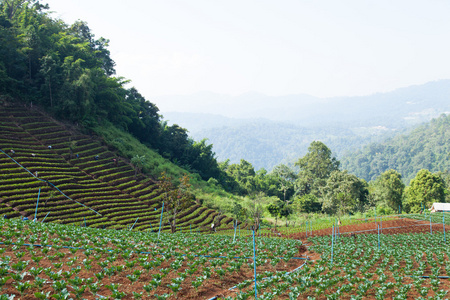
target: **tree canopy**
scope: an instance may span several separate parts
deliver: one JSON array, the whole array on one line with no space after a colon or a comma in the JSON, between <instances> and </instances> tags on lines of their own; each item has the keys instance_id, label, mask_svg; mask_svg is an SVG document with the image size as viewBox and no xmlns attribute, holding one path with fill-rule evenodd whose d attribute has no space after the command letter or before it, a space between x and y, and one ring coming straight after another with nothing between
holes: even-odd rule
<instances>
[{"instance_id":1,"label":"tree canopy","mask_svg":"<svg viewBox=\"0 0 450 300\"><path fill-rule=\"evenodd\" d=\"M105 121L109 121L115 126L132 134L142 143L156 150L162 155L193 173L198 173L205 181L214 176L225 187L226 176L220 169L211 146L204 140L197 142L188 137L188 130L175 124L170 126L162 119L157 106L144 98L135 87L127 88L128 80L116 75L115 64L110 55L108 38L97 38L86 22L76 21L72 26L50 16L48 5L42 5L39 1L5 0L0 2L0 89L0 101L3 97L11 101L20 101L29 105L38 104L56 117L89 128Z\"/></svg>"},{"instance_id":2,"label":"tree canopy","mask_svg":"<svg viewBox=\"0 0 450 300\"><path fill-rule=\"evenodd\" d=\"M364 211L364 206L367 202L367 197L368 191L366 182L361 180L354 175L350 174L346 171L339 171L337 170L332 172L326 182L326 185L322 188L323 200L322 209L330 213L336 213L340 216L350 212Z\"/></svg>"},{"instance_id":3,"label":"tree canopy","mask_svg":"<svg viewBox=\"0 0 450 300\"><path fill-rule=\"evenodd\" d=\"M298 175L297 186L297 190L302 194L307 194L311 193L317 196L321 194L320 188L324 186L327 178L329 177L331 173L338 170L340 163L332 154L331 150L322 142L318 141L313 141L308 149L308 153L297 161L295 165L299 167L300 171Z\"/></svg>"},{"instance_id":4,"label":"tree canopy","mask_svg":"<svg viewBox=\"0 0 450 300\"><path fill-rule=\"evenodd\" d=\"M401 174L394 170L390 169L381 174L375 181L374 186L374 193L373 191L374 200L379 203L381 202L385 204L391 208L396 212L401 204L402 206L403 194L405 188L405 184L403 183Z\"/></svg>"},{"instance_id":5,"label":"tree canopy","mask_svg":"<svg viewBox=\"0 0 450 300\"><path fill-rule=\"evenodd\" d=\"M420 211L423 205L427 208L431 206L434 202L445 202L445 183L439 175L432 173L428 170L423 169L418 172L415 178L411 180L410 185L406 189L405 208L407 212L411 212L416 213Z\"/></svg>"}]
</instances>

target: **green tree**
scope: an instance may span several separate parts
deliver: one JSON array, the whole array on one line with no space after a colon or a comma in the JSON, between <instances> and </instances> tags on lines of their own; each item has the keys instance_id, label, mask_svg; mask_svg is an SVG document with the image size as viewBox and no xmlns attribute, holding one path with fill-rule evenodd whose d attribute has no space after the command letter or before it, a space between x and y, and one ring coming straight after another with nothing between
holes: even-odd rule
<instances>
[{"instance_id":1,"label":"green tree","mask_svg":"<svg viewBox=\"0 0 450 300\"><path fill-rule=\"evenodd\" d=\"M48 193L48 198L46 198L44 205L45 206L46 206L48 201L53 199L53 197L54 199L56 195L56 191L54 190L50 190L49 195Z\"/></svg>"},{"instance_id":2,"label":"green tree","mask_svg":"<svg viewBox=\"0 0 450 300\"><path fill-rule=\"evenodd\" d=\"M272 202L267 208L271 216L275 218L275 231L277 227L277 222L278 218L280 215L280 207L277 205L273 203Z\"/></svg>"},{"instance_id":3,"label":"green tree","mask_svg":"<svg viewBox=\"0 0 450 300\"><path fill-rule=\"evenodd\" d=\"M198 173L202 178L206 180L212 177L219 179L221 175L219 167L216 159L215 154L212 149L213 145L211 144L208 145L206 139L204 139L199 142L189 139L189 143L185 152L181 159L182 164L190 167L188 168Z\"/></svg>"},{"instance_id":4,"label":"green tree","mask_svg":"<svg viewBox=\"0 0 450 300\"><path fill-rule=\"evenodd\" d=\"M290 226L289 225L288 221L290 216L291 216L293 212L291 204L287 202L282 202L282 206L279 213L280 217L284 217L286 222L286 227Z\"/></svg>"},{"instance_id":5,"label":"green tree","mask_svg":"<svg viewBox=\"0 0 450 300\"><path fill-rule=\"evenodd\" d=\"M396 212L402 203L403 198L403 194L405 187L404 183L403 183L401 174L394 170L390 169L381 174L376 180L374 184L374 190L373 194L374 200L378 203L383 203L391 208Z\"/></svg>"},{"instance_id":6,"label":"green tree","mask_svg":"<svg viewBox=\"0 0 450 300\"><path fill-rule=\"evenodd\" d=\"M294 206L298 212L309 213L316 213L321 211L322 209L322 205L318 198L315 196L311 194L307 194L300 197L297 197L294 201Z\"/></svg>"},{"instance_id":7,"label":"green tree","mask_svg":"<svg viewBox=\"0 0 450 300\"><path fill-rule=\"evenodd\" d=\"M237 222L245 215L245 211L242 206L242 205L235 201L233 206L232 213L234 217L236 224L237 227Z\"/></svg>"},{"instance_id":8,"label":"green tree","mask_svg":"<svg viewBox=\"0 0 450 300\"><path fill-rule=\"evenodd\" d=\"M239 164L235 164L229 165L226 171L239 185L242 193L245 194L249 194L256 191L255 180L255 176L256 174L252 164L243 159L242 158Z\"/></svg>"},{"instance_id":9,"label":"green tree","mask_svg":"<svg viewBox=\"0 0 450 300\"><path fill-rule=\"evenodd\" d=\"M42 87L42 91L48 90L48 92L50 103L50 107L53 107L53 90L52 85L53 87L55 86L55 82L57 79L58 75L57 68L58 70L58 65L55 59L56 55L55 54L55 58L51 55L46 55L40 58L41 66L40 73L45 79L45 83Z\"/></svg>"},{"instance_id":10,"label":"green tree","mask_svg":"<svg viewBox=\"0 0 450 300\"><path fill-rule=\"evenodd\" d=\"M132 165L134 166L135 172L134 176L135 178L137 177L137 173L142 171L143 166L145 161L145 156L143 156L135 155L131 160Z\"/></svg>"},{"instance_id":11,"label":"green tree","mask_svg":"<svg viewBox=\"0 0 450 300\"><path fill-rule=\"evenodd\" d=\"M283 193L283 199L281 200L287 201L285 200L294 194L294 183L297 178L297 176L293 170L291 168L284 164L280 164L280 165L275 166L272 172L277 178L278 180L279 191Z\"/></svg>"},{"instance_id":12,"label":"green tree","mask_svg":"<svg viewBox=\"0 0 450 300\"><path fill-rule=\"evenodd\" d=\"M308 153L297 161L295 165L299 167L300 169L296 183L296 193L302 195L311 193L319 197L321 193L321 187L325 186L327 178L329 177L331 173L338 170L340 163L332 154L331 150L323 143L319 141L313 141L308 149Z\"/></svg>"},{"instance_id":13,"label":"green tree","mask_svg":"<svg viewBox=\"0 0 450 300\"><path fill-rule=\"evenodd\" d=\"M429 170L423 169L417 173L416 177L411 180L409 185L406 189L406 198L404 203L405 211L413 213L418 213L421 209L422 204L427 208L431 207L434 202L445 202L445 184L440 176L432 173Z\"/></svg>"},{"instance_id":14,"label":"green tree","mask_svg":"<svg viewBox=\"0 0 450 300\"><path fill-rule=\"evenodd\" d=\"M46 9L48 9L48 4L44 5L40 4L38 0L4 0L0 3L3 7L2 8L8 19L12 20L24 10L30 7L28 6L32 4L32 8L39 10Z\"/></svg>"},{"instance_id":15,"label":"green tree","mask_svg":"<svg viewBox=\"0 0 450 300\"><path fill-rule=\"evenodd\" d=\"M350 174L346 171L335 171L330 174L325 186L322 188L323 200L322 209L329 213L336 213L339 218L346 213L358 211L362 211L367 201L367 184L365 181L361 180L354 175Z\"/></svg>"},{"instance_id":16,"label":"green tree","mask_svg":"<svg viewBox=\"0 0 450 300\"><path fill-rule=\"evenodd\" d=\"M168 176L164 171L159 178L159 186L163 196L164 206L164 210L169 223L171 228L171 232L174 233L176 232L177 217L180 212L181 211L189 207L192 202L192 195L190 191L191 184L189 183L190 179L189 175L186 174L178 180L180 181L178 187L175 187L170 176Z\"/></svg>"},{"instance_id":17,"label":"green tree","mask_svg":"<svg viewBox=\"0 0 450 300\"><path fill-rule=\"evenodd\" d=\"M255 194L250 197L251 199L250 203L249 203L247 208L249 220L253 225L256 231L258 230L261 222L264 216L264 212L262 204L262 202L265 196L264 194L260 192Z\"/></svg>"},{"instance_id":18,"label":"green tree","mask_svg":"<svg viewBox=\"0 0 450 300\"><path fill-rule=\"evenodd\" d=\"M437 175L439 175L442 179L445 185L445 202L450 203L450 170L448 170L444 172L438 172Z\"/></svg>"}]
</instances>

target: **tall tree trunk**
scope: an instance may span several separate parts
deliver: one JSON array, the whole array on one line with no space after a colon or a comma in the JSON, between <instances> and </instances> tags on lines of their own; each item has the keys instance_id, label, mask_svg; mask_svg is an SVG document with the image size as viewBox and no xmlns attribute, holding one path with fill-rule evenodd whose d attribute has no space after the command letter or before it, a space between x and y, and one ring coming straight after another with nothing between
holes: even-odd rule
<instances>
[{"instance_id":1,"label":"tall tree trunk","mask_svg":"<svg viewBox=\"0 0 450 300\"><path fill-rule=\"evenodd\" d=\"M32 78L31 65L31 56L29 53L28 57L29 55L28 59L29 57L29 77L30 83Z\"/></svg>"},{"instance_id":2,"label":"tall tree trunk","mask_svg":"<svg viewBox=\"0 0 450 300\"><path fill-rule=\"evenodd\" d=\"M50 97L51 107L53 107L53 103L52 92L51 84L51 80L49 80L49 93Z\"/></svg>"},{"instance_id":3,"label":"tall tree trunk","mask_svg":"<svg viewBox=\"0 0 450 300\"><path fill-rule=\"evenodd\" d=\"M171 232L174 233L176 232L176 219L177 213L177 209L176 207L174 208L173 219L171 223Z\"/></svg>"}]
</instances>

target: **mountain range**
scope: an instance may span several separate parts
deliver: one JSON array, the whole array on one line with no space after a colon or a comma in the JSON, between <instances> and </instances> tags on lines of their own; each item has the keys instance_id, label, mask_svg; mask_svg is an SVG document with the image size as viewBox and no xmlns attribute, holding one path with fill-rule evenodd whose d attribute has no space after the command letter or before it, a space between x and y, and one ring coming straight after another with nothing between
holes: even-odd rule
<instances>
[{"instance_id":1,"label":"mountain range","mask_svg":"<svg viewBox=\"0 0 450 300\"><path fill-rule=\"evenodd\" d=\"M322 140L339 158L372 142L380 142L399 133L403 133L442 114L450 114L450 80L440 80L403 88L386 93L379 93L367 96L349 97L321 98L305 95L291 95L278 97L268 96L256 93L249 93L238 96L229 96L206 92L185 96L168 96L151 99L157 104L168 123L177 124L189 130L190 134L195 140L208 139L220 161L228 159L233 163L243 159L247 160L257 169L263 168L270 170L278 163L290 163L305 154L310 143L315 140Z\"/></svg>"}]
</instances>

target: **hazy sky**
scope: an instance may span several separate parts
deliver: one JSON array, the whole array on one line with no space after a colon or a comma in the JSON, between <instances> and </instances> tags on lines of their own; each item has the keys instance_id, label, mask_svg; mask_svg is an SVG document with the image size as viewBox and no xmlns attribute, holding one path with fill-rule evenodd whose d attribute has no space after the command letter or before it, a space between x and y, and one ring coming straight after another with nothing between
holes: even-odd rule
<instances>
[{"instance_id":1,"label":"hazy sky","mask_svg":"<svg viewBox=\"0 0 450 300\"><path fill-rule=\"evenodd\" d=\"M450 77L450 0L270 0L157 0L46 0L54 15L69 24L78 19L86 21L97 38L102 37L110 39L111 56L116 63L117 75L131 79L133 84L150 102L154 96L192 93L204 91L235 95L251 91L275 96L303 93L321 97L363 95L388 91L402 87Z\"/></svg>"}]
</instances>

